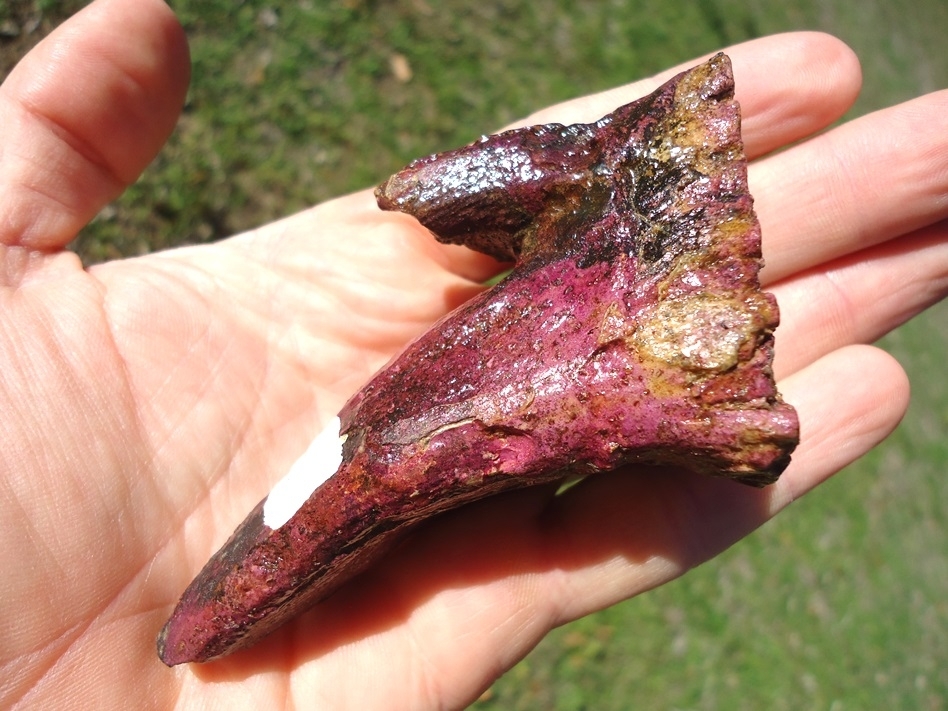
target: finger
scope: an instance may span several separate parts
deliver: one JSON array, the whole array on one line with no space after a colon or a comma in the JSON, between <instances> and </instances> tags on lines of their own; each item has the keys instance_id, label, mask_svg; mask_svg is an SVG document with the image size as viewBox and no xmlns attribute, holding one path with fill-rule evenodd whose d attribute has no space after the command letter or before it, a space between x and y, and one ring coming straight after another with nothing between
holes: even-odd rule
<instances>
[{"instance_id":1,"label":"finger","mask_svg":"<svg viewBox=\"0 0 948 711\"><path fill-rule=\"evenodd\" d=\"M0 243L44 250L60 249L106 204L132 182L152 159L173 128L184 99L190 73L185 35L166 4L157 0L99 0L83 10L45 39L13 70L0 89L0 125L4 126L0 146Z\"/></svg>"},{"instance_id":2,"label":"finger","mask_svg":"<svg viewBox=\"0 0 948 711\"><path fill-rule=\"evenodd\" d=\"M821 130L843 115L856 99L861 85L861 73L857 57L848 46L830 35L812 32L798 32L771 36L742 43L723 50L731 58L735 79L735 93L742 110L742 133L748 158L753 158ZM647 94L680 72L692 67L711 56L705 55L638 82L550 107L534 114L516 125L528 125L552 122L569 123L594 121L619 106Z\"/></svg>"},{"instance_id":3,"label":"finger","mask_svg":"<svg viewBox=\"0 0 948 711\"><path fill-rule=\"evenodd\" d=\"M785 377L832 351L849 344L871 343L948 295L948 222L942 222L909 235L853 254L775 285L772 289L781 307L781 324L777 333L777 348L774 368L778 378Z\"/></svg>"},{"instance_id":4,"label":"finger","mask_svg":"<svg viewBox=\"0 0 948 711\"><path fill-rule=\"evenodd\" d=\"M758 491L732 482L681 473L662 479L656 476L630 476L620 473L591 477L556 500L546 519L548 561L552 569L572 571L569 576L547 574L538 588L555 590L554 604L560 624L663 583L719 553L883 440L899 422L908 404L908 383L900 366L886 353L868 346L854 346L831 353L780 384L787 400L797 407L801 422L801 442L788 469L774 486Z\"/></svg>"},{"instance_id":5,"label":"finger","mask_svg":"<svg viewBox=\"0 0 948 711\"><path fill-rule=\"evenodd\" d=\"M750 166L749 181L764 235L764 251L768 264L761 278L771 283L794 273L908 233L948 217L948 132L932 128L942 124L948 109L948 91L942 91L863 117Z\"/></svg>"}]
</instances>

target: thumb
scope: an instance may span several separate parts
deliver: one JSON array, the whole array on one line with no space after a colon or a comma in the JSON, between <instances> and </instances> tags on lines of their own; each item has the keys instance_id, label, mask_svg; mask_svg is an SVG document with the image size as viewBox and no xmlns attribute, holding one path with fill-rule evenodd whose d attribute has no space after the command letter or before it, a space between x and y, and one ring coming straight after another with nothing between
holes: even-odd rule
<instances>
[{"instance_id":1,"label":"thumb","mask_svg":"<svg viewBox=\"0 0 948 711\"><path fill-rule=\"evenodd\" d=\"M185 34L168 7L159 0L97 0L57 29L17 64L0 89L0 245L18 245L33 250L51 251L62 248L106 204L133 182L156 154L175 125L189 81L189 58Z\"/></svg>"}]
</instances>

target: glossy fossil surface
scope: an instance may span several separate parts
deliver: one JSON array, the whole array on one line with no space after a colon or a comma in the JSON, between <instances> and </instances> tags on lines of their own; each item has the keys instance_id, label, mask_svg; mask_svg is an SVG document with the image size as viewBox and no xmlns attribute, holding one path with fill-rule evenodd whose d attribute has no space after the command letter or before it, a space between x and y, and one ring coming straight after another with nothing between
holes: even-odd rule
<instances>
[{"instance_id":1,"label":"glossy fossil surface","mask_svg":"<svg viewBox=\"0 0 948 711\"><path fill-rule=\"evenodd\" d=\"M380 556L405 527L437 513L496 492L635 463L678 465L760 486L773 481L786 466L799 435L796 414L777 394L771 371L777 304L759 288L760 232L747 186L739 116L728 58L721 54L593 124L536 126L487 137L470 146L415 161L376 190L380 207L412 213L442 241L463 244L517 264L502 282L456 310L410 346L348 402L320 447L339 447L332 471L313 475L311 491L277 518L263 500L189 586L159 638L159 655L168 664L212 659L246 646L332 592ZM321 465L303 458L298 470Z\"/></svg>"}]
</instances>

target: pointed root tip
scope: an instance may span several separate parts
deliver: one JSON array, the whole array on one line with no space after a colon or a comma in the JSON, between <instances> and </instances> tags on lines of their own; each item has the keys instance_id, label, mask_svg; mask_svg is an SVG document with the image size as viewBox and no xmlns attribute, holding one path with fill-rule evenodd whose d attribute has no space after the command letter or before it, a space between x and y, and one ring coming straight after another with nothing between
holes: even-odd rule
<instances>
[{"instance_id":1,"label":"pointed root tip","mask_svg":"<svg viewBox=\"0 0 948 711\"><path fill-rule=\"evenodd\" d=\"M172 616L165 624L157 636L156 645L159 658L167 667L173 667L180 664L204 661L193 653L195 652L187 642L186 638L180 634L181 624L176 624L177 620L176 616Z\"/></svg>"},{"instance_id":2,"label":"pointed root tip","mask_svg":"<svg viewBox=\"0 0 948 711\"><path fill-rule=\"evenodd\" d=\"M158 635L156 642L158 655L161 661L167 666L172 667L180 663L171 652L171 648L167 644L167 638L170 625L170 619L162 628Z\"/></svg>"}]
</instances>

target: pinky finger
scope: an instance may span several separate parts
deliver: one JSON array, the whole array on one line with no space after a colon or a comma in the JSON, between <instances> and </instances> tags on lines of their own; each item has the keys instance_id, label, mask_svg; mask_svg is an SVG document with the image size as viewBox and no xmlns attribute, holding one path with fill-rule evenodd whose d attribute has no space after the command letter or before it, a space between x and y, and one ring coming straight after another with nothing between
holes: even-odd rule
<instances>
[{"instance_id":1,"label":"pinky finger","mask_svg":"<svg viewBox=\"0 0 948 711\"><path fill-rule=\"evenodd\" d=\"M781 386L786 399L800 411L801 443L789 468L775 485L759 491L710 477L670 473L660 477L631 476L622 472L595 475L554 500L546 515L548 570L538 588L548 593L556 624L562 624L665 583L713 557L754 530L791 503L873 448L895 428L908 406L908 380L898 363L883 351L870 346L851 346L832 352L786 379Z\"/></svg>"},{"instance_id":2,"label":"pinky finger","mask_svg":"<svg viewBox=\"0 0 948 711\"><path fill-rule=\"evenodd\" d=\"M803 495L849 464L861 457L886 438L900 422L908 407L910 390L907 376L896 360L885 352L872 346L854 345L836 350L784 380L780 385L785 398L799 410L801 422L801 443L794 455L792 464L777 483L772 510L773 514L791 501Z\"/></svg>"}]
</instances>

